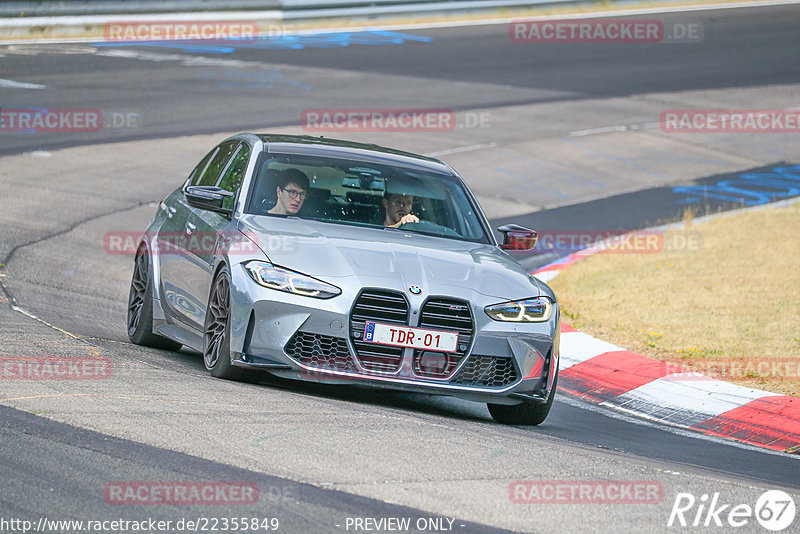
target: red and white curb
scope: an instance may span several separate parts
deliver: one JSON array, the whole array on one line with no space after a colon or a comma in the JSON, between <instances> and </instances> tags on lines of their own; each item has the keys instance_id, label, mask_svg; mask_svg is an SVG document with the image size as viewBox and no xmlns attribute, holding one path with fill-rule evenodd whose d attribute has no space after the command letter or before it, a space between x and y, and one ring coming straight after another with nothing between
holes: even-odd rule
<instances>
[{"instance_id":1,"label":"red and white curb","mask_svg":"<svg viewBox=\"0 0 800 534\"><path fill-rule=\"evenodd\" d=\"M648 419L773 450L783 451L800 446L800 398L782 395L736 385L684 370L676 366L637 354L574 329L561 323L559 388L579 398ZM533 273L540 280L549 281L571 264L602 249L576 252Z\"/></svg>"}]
</instances>

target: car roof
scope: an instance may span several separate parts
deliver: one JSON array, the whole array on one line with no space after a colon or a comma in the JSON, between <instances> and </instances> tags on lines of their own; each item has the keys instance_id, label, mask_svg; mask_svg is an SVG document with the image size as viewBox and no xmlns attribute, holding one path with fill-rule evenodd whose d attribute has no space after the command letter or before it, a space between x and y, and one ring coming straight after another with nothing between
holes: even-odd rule
<instances>
[{"instance_id":1,"label":"car roof","mask_svg":"<svg viewBox=\"0 0 800 534\"><path fill-rule=\"evenodd\" d=\"M453 169L446 164L437 159L409 152L389 148L374 144L361 143L336 139L303 135L265 134L255 134L265 145L265 150L270 153L297 154L323 156L346 159L356 157L361 160L387 164L393 163L416 167L430 171L450 175L455 175Z\"/></svg>"}]
</instances>

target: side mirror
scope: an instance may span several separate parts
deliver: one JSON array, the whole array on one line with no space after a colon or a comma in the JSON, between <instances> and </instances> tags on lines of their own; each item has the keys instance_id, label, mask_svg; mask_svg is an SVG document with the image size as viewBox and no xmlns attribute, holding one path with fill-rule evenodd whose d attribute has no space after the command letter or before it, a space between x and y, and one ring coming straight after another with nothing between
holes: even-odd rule
<instances>
[{"instance_id":1,"label":"side mirror","mask_svg":"<svg viewBox=\"0 0 800 534\"><path fill-rule=\"evenodd\" d=\"M215 186L189 186L184 191L187 202L190 206L220 213L226 216L232 215L232 210L223 207L225 197L232 197L233 193Z\"/></svg>"},{"instance_id":2,"label":"side mirror","mask_svg":"<svg viewBox=\"0 0 800 534\"><path fill-rule=\"evenodd\" d=\"M529 250L533 250L537 244L538 235L535 230L515 224L508 224L497 228L499 232L503 233L504 237L503 242L499 247L505 250L514 250L518 251Z\"/></svg>"}]
</instances>

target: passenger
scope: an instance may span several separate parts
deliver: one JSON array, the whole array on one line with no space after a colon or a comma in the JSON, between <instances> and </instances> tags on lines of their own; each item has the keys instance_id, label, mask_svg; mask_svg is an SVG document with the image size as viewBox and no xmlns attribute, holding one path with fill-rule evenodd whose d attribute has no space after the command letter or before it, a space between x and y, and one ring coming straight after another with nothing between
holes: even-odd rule
<instances>
[{"instance_id":1,"label":"passenger","mask_svg":"<svg viewBox=\"0 0 800 534\"><path fill-rule=\"evenodd\" d=\"M301 170L290 168L277 173L277 201L274 207L269 210L267 213L283 215L296 215L302 207L308 191L310 182L307 176Z\"/></svg>"},{"instance_id":2,"label":"passenger","mask_svg":"<svg viewBox=\"0 0 800 534\"><path fill-rule=\"evenodd\" d=\"M418 223L420 218L410 213L414 200L414 196L409 195L385 193L382 202L385 211L384 226L387 227L397 228L404 224L411 223Z\"/></svg>"}]
</instances>

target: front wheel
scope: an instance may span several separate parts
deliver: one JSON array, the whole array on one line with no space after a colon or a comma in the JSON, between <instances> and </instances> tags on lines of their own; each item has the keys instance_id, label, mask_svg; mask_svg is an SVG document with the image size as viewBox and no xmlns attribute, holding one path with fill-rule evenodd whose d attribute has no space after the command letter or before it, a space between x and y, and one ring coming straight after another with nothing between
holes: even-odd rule
<instances>
[{"instance_id":1,"label":"front wheel","mask_svg":"<svg viewBox=\"0 0 800 534\"><path fill-rule=\"evenodd\" d=\"M232 380L244 380L247 374L245 369L235 367L231 364L230 345L230 273L226 265L217 274L212 287L205 318L204 331L203 358L205 367L214 377Z\"/></svg>"},{"instance_id":2,"label":"front wheel","mask_svg":"<svg viewBox=\"0 0 800 534\"><path fill-rule=\"evenodd\" d=\"M538 425L545 421L553 404L558 378L557 374L546 403L539 403L527 401L516 405L487 404L489 411L495 421L502 424L513 425Z\"/></svg>"}]
</instances>

